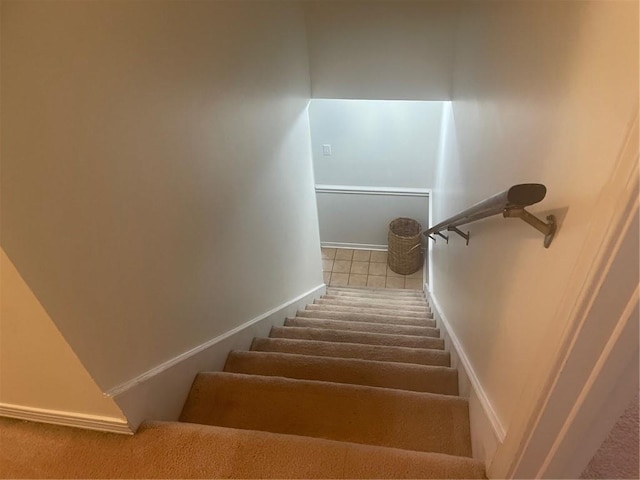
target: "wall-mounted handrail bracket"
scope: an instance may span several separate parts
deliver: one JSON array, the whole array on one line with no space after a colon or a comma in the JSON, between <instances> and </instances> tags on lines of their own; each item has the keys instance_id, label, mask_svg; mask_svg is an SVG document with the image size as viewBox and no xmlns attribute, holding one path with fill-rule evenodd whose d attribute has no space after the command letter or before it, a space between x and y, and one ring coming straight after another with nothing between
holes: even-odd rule
<instances>
[{"instance_id":1,"label":"wall-mounted handrail bracket","mask_svg":"<svg viewBox=\"0 0 640 480\"><path fill-rule=\"evenodd\" d=\"M437 239L434 236L430 235L426 235L429 236L427 237L434 241L435 244Z\"/></svg>"},{"instance_id":2,"label":"wall-mounted handrail bracket","mask_svg":"<svg viewBox=\"0 0 640 480\"><path fill-rule=\"evenodd\" d=\"M434 233L436 233L436 234L445 239L445 240L448 245L448 238L449 240L448 236L446 236L440 232L439 231Z\"/></svg>"},{"instance_id":3,"label":"wall-mounted handrail bracket","mask_svg":"<svg viewBox=\"0 0 640 480\"><path fill-rule=\"evenodd\" d=\"M456 227L454 226L450 226L446 229L457 234L466 240L466 244L468 247L470 236L470 232L467 232L466 234Z\"/></svg>"},{"instance_id":4,"label":"wall-mounted handrail bracket","mask_svg":"<svg viewBox=\"0 0 640 480\"><path fill-rule=\"evenodd\" d=\"M503 214L504 218L519 218L539 231L544 234L544 247L549 248L557 230L557 223L554 215L549 215L546 217L547 223L541 220L529 212L523 207L510 207L504 209Z\"/></svg>"}]
</instances>

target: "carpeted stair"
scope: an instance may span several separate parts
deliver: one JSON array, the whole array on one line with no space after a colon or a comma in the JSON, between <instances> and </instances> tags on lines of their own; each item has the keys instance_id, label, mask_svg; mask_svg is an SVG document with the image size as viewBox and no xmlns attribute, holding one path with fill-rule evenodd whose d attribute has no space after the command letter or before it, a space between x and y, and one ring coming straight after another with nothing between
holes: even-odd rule
<instances>
[{"instance_id":1,"label":"carpeted stair","mask_svg":"<svg viewBox=\"0 0 640 480\"><path fill-rule=\"evenodd\" d=\"M249 351L230 352L223 372L203 372L196 377L180 418L182 422L243 431L246 441L262 445L266 441L297 454L288 469L271 463L286 461L286 456L265 459L265 474L274 469L286 476L317 476L336 477L336 465L343 465L342 476L359 477L484 478L484 466L471 458L468 403L458 395L457 372L450 367L450 359L423 293L416 290L405 290L329 287L325 295L279 327L273 327L268 338L255 338ZM260 451L246 451L246 462L260 461ZM327 464L325 473L317 470L317 455L322 455ZM353 465L347 460L356 457L360 463ZM305 456L311 469L305 471Z\"/></svg>"}]
</instances>

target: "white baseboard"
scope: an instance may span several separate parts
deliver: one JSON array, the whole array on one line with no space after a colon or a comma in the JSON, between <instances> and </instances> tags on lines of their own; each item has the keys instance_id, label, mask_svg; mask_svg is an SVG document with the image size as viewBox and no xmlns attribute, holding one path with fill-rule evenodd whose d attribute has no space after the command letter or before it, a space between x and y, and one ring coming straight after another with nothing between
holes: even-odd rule
<instances>
[{"instance_id":1,"label":"white baseboard","mask_svg":"<svg viewBox=\"0 0 640 480\"><path fill-rule=\"evenodd\" d=\"M201 371L221 371L231 350L248 350L254 337L267 336L272 326L282 325L286 318L325 293L327 287L322 284L229 331L177 356L106 392L106 394L114 399L135 430L144 419L174 421L178 419L194 378Z\"/></svg>"},{"instance_id":2,"label":"white baseboard","mask_svg":"<svg viewBox=\"0 0 640 480\"><path fill-rule=\"evenodd\" d=\"M124 419L85 414L80 413L29 407L4 403L0 403L0 416L24 420L78 428L123 434L133 434L134 430Z\"/></svg>"},{"instance_id":3,"label":"white baseboard","mask_svg":"<svg viewBox=\"0 0 640 480\"><path fill-rule=\"evenodd\" d=\"M321 242L321 248L338 248L349 249L366 250L387 251L388 247L387 245L365 244L354 243L332 242Z\"/></svg>"},{"instance_id":4,"label":"white baseboard","mask_svg":"<svg viewBox=\"0 0 640 480\"><path fill-rule=\"evenodd\" d=\"M460 395L467 398L469 402L473 457L477 459L483 461L488 468L496 450L504 441L506 432L483 388L459 340L443 312L441 306L425 282L424 290L433 311L434 317L445 341L445 347L450 351L452 367L458 369Z\"/></svg>"}]
</instances>

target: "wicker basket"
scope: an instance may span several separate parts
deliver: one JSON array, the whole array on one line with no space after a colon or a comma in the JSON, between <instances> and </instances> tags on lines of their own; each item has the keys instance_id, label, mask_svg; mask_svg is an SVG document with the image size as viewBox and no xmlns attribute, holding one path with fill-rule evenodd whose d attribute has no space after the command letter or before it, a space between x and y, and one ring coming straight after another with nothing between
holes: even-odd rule
<instances>
[{"instance_id":1,"label":"wicker basket","mask_svg":"<svg viewBox=\"0 0 640 480\"><path fill-rule=\"evenodd\" d=\"M388 264L390 269L396 273L404 275L408 275L417 271L422 267L423 261L423 255L421 245L421 236L422 228L419 222L415 220L407 218L396 218L389 224L388 239Z\"/></svg>"}]
</instances>

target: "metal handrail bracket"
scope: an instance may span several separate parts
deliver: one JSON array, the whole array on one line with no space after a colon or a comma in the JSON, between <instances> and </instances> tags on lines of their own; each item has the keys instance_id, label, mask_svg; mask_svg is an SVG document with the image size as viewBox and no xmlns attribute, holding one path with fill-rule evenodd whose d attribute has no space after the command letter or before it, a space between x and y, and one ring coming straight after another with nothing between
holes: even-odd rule
<instances>
[{"instance_id":1,"label":"metal handrail bracket","mask_svg":"<svg viewBox=\"0 0 640 480\"><path fill-rule=\"evenodd\" d=\"M451 231L457 234L466 240L466 244L468 247L470 236L470 232L467 232L466 234L456 227L454 226L449 226L446 230Z\"/></svg>"},{"instance_id":2,"label":"metal handrail bracket","mask_svg":"<svg viewBox=\"0 0 640 480\"><path fill-rule=\"evenodd\" d=\"M557 231L557 223L554 215L548 215L546 219L548 223L546 223L535 216L522 207L512 207L504 210L502 215L506 218L519 218L535 228L539 231L544 234L544 247L548 249Z\"/></svg>"},{"instance_id":3,"label":"metal handrail bracket","mask_svg":"<svg viewBox=\"0 0 640 480\"><path fill-rule=\"evenodd\" d=\"M449 240L448 236L446 236L438 231L439 232L435 232L436 234L444 239L445 239L445 240L448 245L448 238ZM434 240L435 242L435 237Z\"/></svg>"},{"instance_id":4,"label":"metal handrail bracket","mask_svg":"<svg viewBox=\"0 0 640 480\"><path fill-rule=\"evenodd\" d=\"M443 230L453 232L465 239L468 246L471 232L464 233L457 227L499 214L502 214L504 218L519 218L539 231L544 235L544 247L548 249L557 231L557 223L554 215L548 215L546 223L529 212L524 208L543 200L546 195L546 187L541 184L518 184L475 205L426 230L422 233L435 241L433 234L439 235L448 241L448 237L439 232Z\"/></svg>"}]
</instances>

